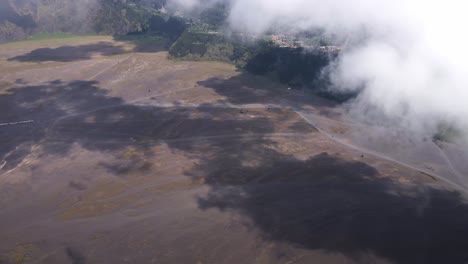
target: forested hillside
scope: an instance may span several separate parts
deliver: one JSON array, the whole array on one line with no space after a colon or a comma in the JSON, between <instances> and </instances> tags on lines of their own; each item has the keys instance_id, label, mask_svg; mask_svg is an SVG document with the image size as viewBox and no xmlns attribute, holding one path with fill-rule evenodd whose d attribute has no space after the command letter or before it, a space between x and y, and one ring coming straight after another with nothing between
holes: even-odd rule
<instances>
[{"instance_id":1,"label":"forested hillside","mask_svg":"<svg viewBox=\"0 0 468 264\"><path fill-rule=\"evenodd\" d=\"M61 32L81 34L88 34L92 33L105 34L126 34L130 32L135 32L148 30L152 17L159 14L157 10L164 4L165 0L2 0L0 3L0 42L24 39L36 33L52 33Z\"/></svg>"},{"instance_id":2,"label":"forested hillside","mask_svg":"<svg viewBox=\"0 0 468 264\"><path fill-rule=\"evenodd\" d=\"M226 34L225 29L229 5L222 1L205 8L187 13L180 12L166 5L166 0L0 0L0 42L25 39L39 33L98 34L113 35L117 40L131 41L137 44L137 51L168 51L170 57L185 60L211 60L235 63L238 67L255 74L269 76L294 88L308 87L327 96L326 85L320 77L321 72L337 54L337 49L330 52L318 49L319 46L334 47L324 42L320 32L307 32L300 35L277 35L273 32L263 35L249 35L233 32ZM334 99L342 100L341 96L332 95ZM314 50L305 52L303 47ZM322 87L319 92L317 87Z\"/></svg>"}]
</instances>

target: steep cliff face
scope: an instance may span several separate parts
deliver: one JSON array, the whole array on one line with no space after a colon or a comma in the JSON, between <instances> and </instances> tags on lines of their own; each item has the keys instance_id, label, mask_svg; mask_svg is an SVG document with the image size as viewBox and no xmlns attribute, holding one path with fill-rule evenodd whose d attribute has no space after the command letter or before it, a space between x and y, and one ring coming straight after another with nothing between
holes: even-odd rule
<instances>
[{"instance_id":1,"label":"steep cliff face","mask_svg":"<svg viewBox=\"0 0 468 264\"><path fill-rule=\"evenodd\" d=\"M159 1L137 0L128 1L122 0L99 0L96 11L95 17L93 21L94 25L94 31L99 33L114 34L126 34L132 32L144 32L149 30L150 22L154 16L160 15L157 11L160 6L155 4L160 2Z\"/></svg>"},{"instance_id":2,"label":"steep cliff face","mask_svg":"<svg viewBox=\"0 0 468 264\"><path fill-rule=\"evenodd\" d=\"M32 30L36 25L36 24L32 16L28 13L19 12L19 10L15 8L11 1L0 1L0 42L2 42L25 38Z\"/></svg>"},{"instance_id":3,"label":"steep cliff face","mask_svg":"<svg viewBox=\"0 0 468 264\"><path fill-rule=\"evenodd\" d=\"M0 2L0 42L22 39L35 33L41 32L54 33L52 32L86 33L125 34L131 32L139 32L148 30L151 18L156 14L158 9L162 8L166 0L4 0Z\"/></svg>"},{"instance_id":4,"label":"steep cliff face","mask_svg":"<svg viewBox=\"0 0 468 264\"><path fill-rule=\"evenodd\" d=\"M81 0L77 1L69 0L4 0L0 5L0 42L23 39L37 32L46 32L50 33L55 32L84 33L90 32L93 24L93 19L98 2L91 0Z\"/></svg>"}]
</instances>

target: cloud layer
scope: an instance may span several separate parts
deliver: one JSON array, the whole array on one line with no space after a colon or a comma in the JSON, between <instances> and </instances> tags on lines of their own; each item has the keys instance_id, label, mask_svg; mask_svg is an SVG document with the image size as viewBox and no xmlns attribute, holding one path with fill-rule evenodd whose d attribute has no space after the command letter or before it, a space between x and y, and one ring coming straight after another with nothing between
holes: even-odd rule
<instances>
[{"instance_id":1,"label":"cloud layer","mask_svg":"<svg viewBox=\"0 0 468 264\"><path fill-rule=\"evenodd\" d=\"M335 89L355 90L365 87L355 103L355 110L371 109L382 112L388 117L403 120L414 129L425 130L434 129L440 122L453 123L468 130L468 50L468 38L463 30L468 23L467 11L468 3L456 0L328 0L227 0L232 5L228 23L233 29L251 33L261 33L273 28L286 28L291 32L315 28L325 29L329 33L337 34L350 40L332 71L332 79ZM175 4L190 9L209 6L215 1L191 0L170 0Z\"/></svg>"}]
</instances>

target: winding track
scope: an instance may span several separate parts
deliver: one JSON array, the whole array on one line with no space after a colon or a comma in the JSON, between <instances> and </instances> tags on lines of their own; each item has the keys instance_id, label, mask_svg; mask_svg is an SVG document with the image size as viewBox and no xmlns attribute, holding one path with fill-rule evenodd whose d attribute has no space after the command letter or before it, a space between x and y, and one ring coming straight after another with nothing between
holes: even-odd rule
<instances>
[{"instance_id":1,"label":"winding track","mask_svg":"<svg viewBox=\"0 0 468 264\"><path fill-rule=\"evenodd\" d=\"M258 104L236 105L227 103L215 104L184 104L162 103L150 102L152 103L138 104L137 102L147 98L145 97L130 101L130 105L145 107L170 108L223 108L246 109L270 108L271 109L288 109L293 111L301 117L305 121L316 129L320 133L329 139L348 148L385 160L398 164L402 166L425 174L442 181L463 192L468 193L467 187L426 170L414 166L395 159L380 153L351 144L334 136L318 127L308 116L312 116L316 117L316 114L309 112L290 106L285 106L274 104ZM89 114L102 110L124 106L129 104L117 104L83 112L66 115L55 119L47 129L48 132L54 129L55 125L60 121L69 118ZM178 141L191 140L200 140L212 138L237 137L240 135L220 135L220 136L178 139ZM450 169L454 172L461 181L463 177L453 166L453 165L446 155L442 155ZM269 135L263 135L269 137L284 137L293 136L289 134L276 134L274 133ZM261 135L242 135L249 137L258 137Z\"/></svg>"},{"instance_id":2,"label":"winding track","mask_svg":"<svg viewBox=\"0 0 468 264\"><path fill-rule=\"evenodd\" d=\"M403 162L394 159L383 154L379 153L363 148L351 144L339 139L316 126L310 119L306 117L304 113L300 111L295 111L298 115L315 128L323 135L335 142L347 147L373 156L382 159L393 162L402 166L408 168L421 172L449 184L453 187L462 192L466 193L468 192L467 188L459 184L449 180L441 176L437 175L425 170ZM311 113L306 113L311 115ZM450 167L450 162L449 165Z\"/></svg>"},{"instance_id":3,"label":"winding track","mask_svg":"<svg viewBox=\"0 0 468 264\"><path fill-rule=\"evenodd\" d=\"M442 147L438 144L436 144L441 155L444 159L449 167L449 168L455 176L457 176L460 181L463 181L464 177L465 179L464 175L457 170L452 162Z\"/></svg>"}]
</instances>

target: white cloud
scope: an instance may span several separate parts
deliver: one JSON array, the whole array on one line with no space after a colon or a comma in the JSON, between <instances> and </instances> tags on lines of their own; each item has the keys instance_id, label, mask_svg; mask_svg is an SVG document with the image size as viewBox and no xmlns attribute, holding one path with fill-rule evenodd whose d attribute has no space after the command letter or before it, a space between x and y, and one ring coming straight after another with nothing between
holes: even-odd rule
<instances>
[{"instance_id":1,"label":"white cloud","mask_svg":"<svg viewBox=\"0 0 468 264\"><path fill-rule=\"evenodd\" d=\"M356 46L346 47L333 73L333 79L337 89L357 89L365 83L365 87L357 103L375 106L390 117L405 117L414 127L432 128L441 120L456 122L468 128L468 39L465 28L468 23L468 2L458 0L287 0L231 0L231 9L229 23L233 29L254 33L261 33L273 26L283 26L292 31L320 27L331 33L347 36L359 35L365 30L367 38ZM201 0L171 0L185 5L189 8L206 4Z\"/></svg>"}]
</instances>

